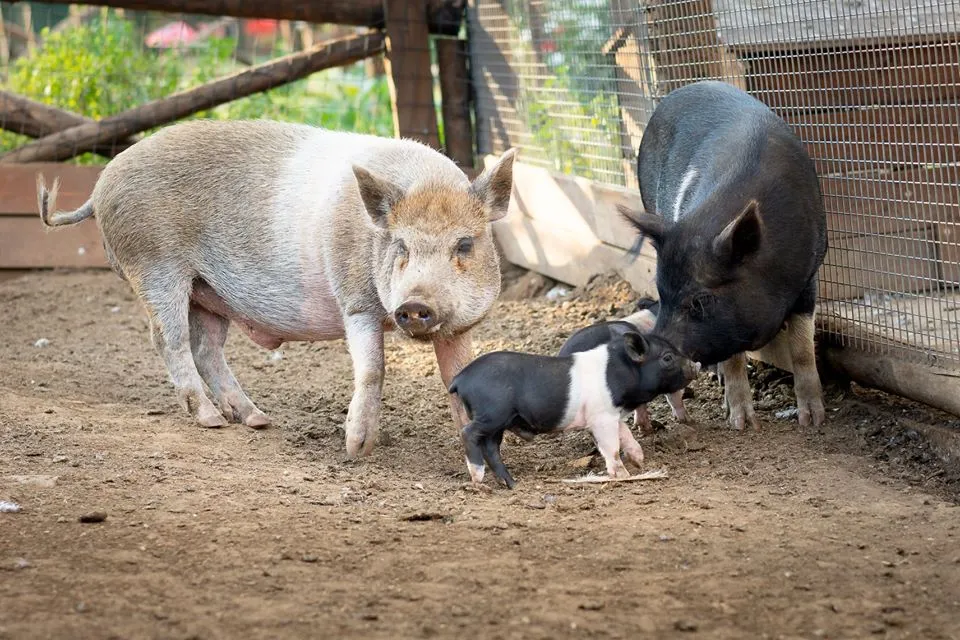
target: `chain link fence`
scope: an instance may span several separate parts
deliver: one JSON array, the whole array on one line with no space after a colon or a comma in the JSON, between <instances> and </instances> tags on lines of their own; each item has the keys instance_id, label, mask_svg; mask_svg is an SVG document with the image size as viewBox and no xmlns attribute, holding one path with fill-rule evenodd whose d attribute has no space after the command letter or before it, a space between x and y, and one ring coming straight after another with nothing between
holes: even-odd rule
<instances>
[{"instance_id":1,"label":"chain link fence","mask_svg":"<svg viewBox=\"0 0 960 640\"><path fill-rule=\"evenodd\" d=\"M637 188L636 155L644 127L659 100L677 86L704 79L720 79L742 88L769 105L795 129L817 164L825 200L831 249L820 273L820 327L832 340L957 371L960 365L960 0L475 0L468 13L476 99L478 148L481 155L519 146L524 162L607 184Z\"/></svg>"}]
</instances>

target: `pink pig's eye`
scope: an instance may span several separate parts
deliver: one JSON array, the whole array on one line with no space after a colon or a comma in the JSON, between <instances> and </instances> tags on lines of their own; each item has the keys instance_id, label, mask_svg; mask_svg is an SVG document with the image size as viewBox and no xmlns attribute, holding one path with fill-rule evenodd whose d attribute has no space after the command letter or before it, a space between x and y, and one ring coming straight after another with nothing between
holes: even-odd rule
<instances>
[{"instance_id":1,"label":"pink pig's eye","mask_svg":"<svg viewBox=\"0 0 960 640\"><path fill-rule=\"evenodd\" d=\"M460 256L464 256L469 255L472 251L474 247L474 239L469 237L465 237L459 239L456 246L456 251Z\"/></svg>"}]
</instances>

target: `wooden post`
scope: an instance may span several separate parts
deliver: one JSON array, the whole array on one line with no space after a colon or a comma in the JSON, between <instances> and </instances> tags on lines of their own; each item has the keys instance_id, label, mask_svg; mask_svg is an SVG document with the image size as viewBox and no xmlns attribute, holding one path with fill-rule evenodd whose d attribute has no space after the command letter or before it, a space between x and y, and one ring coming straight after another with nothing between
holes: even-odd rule
<instances>
[{"instance_id":1,"label":"wooden post","mask_svg":"<svg viewBox=\"0 0 960 640\"><path fill-rule=\"evenodd\" d=\"M82 124L43 138L0 156L0 163L65 160L117 139L121 139L149 128L162 125L230 101L292 82L324 69L349 64L380 52L384 46L383 34L375 32L322 43L308 51L283 57L195 88L154 101L97 122Z\"/></svg>"},{"instance_id":2,"label":"wooden post","mask_svg":"<svg viewBox=\"0 0 960 640\"><path fill-rule=\"evenodd\" d=\"M382 0L386 24L387 42L386 66L393 112L394 132L397 137L416 139L437 150L440 146L433 92L433 81L429 45L429 33L426 16L426 3L422 0Z\"/></svg>"},{"instance_id":3,"label":"wooden post","mask_svg":"<svg viewBox=\"0 0 960 640\"><path fill-rule=\"evenodd\" d=\"M464 169L473 168L475 163L473 127L471 122L470 79L467 64L468 51L465 40L447 38L436 38L436 42L442 103L442 113L444 128L444 145L446 154Z\"/></svg>"}]
</instances>

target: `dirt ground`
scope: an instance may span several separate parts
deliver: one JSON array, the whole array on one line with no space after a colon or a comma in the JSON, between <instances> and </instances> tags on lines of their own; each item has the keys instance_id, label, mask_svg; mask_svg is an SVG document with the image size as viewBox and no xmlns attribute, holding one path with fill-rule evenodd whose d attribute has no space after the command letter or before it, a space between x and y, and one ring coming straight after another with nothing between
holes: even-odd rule
<instances>
[{"instance_id":1,"label":"dirt ground","mask_svg":"<svg viewBox=\"0 0 960 640\"><path fill-rule=\"evenodd\" d=\"M758 365L752 373L763 430L734 433L724 425L718 384L703 376L687 403L698 424L689 429L675 425L662 398L650 407L663 429L643 440L648 469L667 469L667 480L574 486L559 481L581 475L594 445L586 432L524 443L508 435L503 454L518 482L516 490L471 488L430 348L390 337L380 445L370 459L345 462L341 427L352 392L349 358L342 342L286 345L276 354L261 350L237 332L230 335L227 354L247 392L275 421L268 430L198 428L182 413L149 341L144 317L127 286L111 273L35 273L0 284L0 499L21 504L20 513L0 513L0 638L277 638L281 637L668 638L960 638L960 476L934 435L960 427L955 418L860 387L827 386L828 422L821 430L804 430L775 414L792 408L792 387L786 374ZM573 329L620 311L631 302L629 289L601 282L565 298L501 302L478 331L477 348L554 352ZM79 518L99 512L106 520L87 524ZM595 455L588 469L603 469Z\"/></svg>"}]
</instances>

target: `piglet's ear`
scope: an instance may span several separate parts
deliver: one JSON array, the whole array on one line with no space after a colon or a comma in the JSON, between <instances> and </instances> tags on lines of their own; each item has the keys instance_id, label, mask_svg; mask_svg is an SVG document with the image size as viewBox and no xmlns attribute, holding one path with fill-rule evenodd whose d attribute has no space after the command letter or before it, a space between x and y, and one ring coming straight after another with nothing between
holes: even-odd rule
<instances>
[{"instance_id":1,"label":"piglet's ear","mask_svg":"<svg viewBox=\"0 0 960 640\"><path fill-rule=\"evenodd\" d=\"M617 208L622 217L635 228L639 231L639 236L634 248L630 252L638 254L642 245L644 238L649 238L657 251L659 251L662 245L665 232L664 220L661 216L644 212L637 211L618 203Z\"/></svg>"},{"instance_id":2,"label":"piglet's ear","mask_svg":"<svg viewBox=\"0 0 960 640\"><path fill-rule=\"evenodd\" d=\"M388 214L404 196L404 191L393 183L372 173L364 168L357 166L352 166L353 172L357 181L360 195L368 214L373 222L379 227L386 229L388 224Z\"/></svg>"},{"instance_id":3,"label":"piglet's ear","mask_svg":"<svg viewBox=\"0 0 960 640\"><path fill-rule=\"evenodd\" d=\"M642 364L645 360L648 349L648 343L645 337L639 333L630 331L624 334L624 344L626 353L629 359L638 364Z\"/></svg>"},{"instance_id":4,"label":"piglet's ear","mask_svg":"<svg viewBox=\"0 0 960 640\"><path fill-rule=\"evenodd\" d=\"M472 184L469 192L480 199L484 204L488 221L492 222L501 219L507 214L512 190L513 174L513 166L517 152L517 149L510 149L504 153L496 164L483 172Z\"/></svg>"},{"instance_id":5,"label":"piglet's ear","mask_svg":"<svg viewBox=\"0 0 960 640\"><path fill-rule=\"evenodd\" d=\"M755 253L760 248L763 234L763 225L759 210L759 203L755 200L750 200L743 209L713 240L713 252L724 263L731 266L736 266Z\"/></svg>"}]
</instances>

